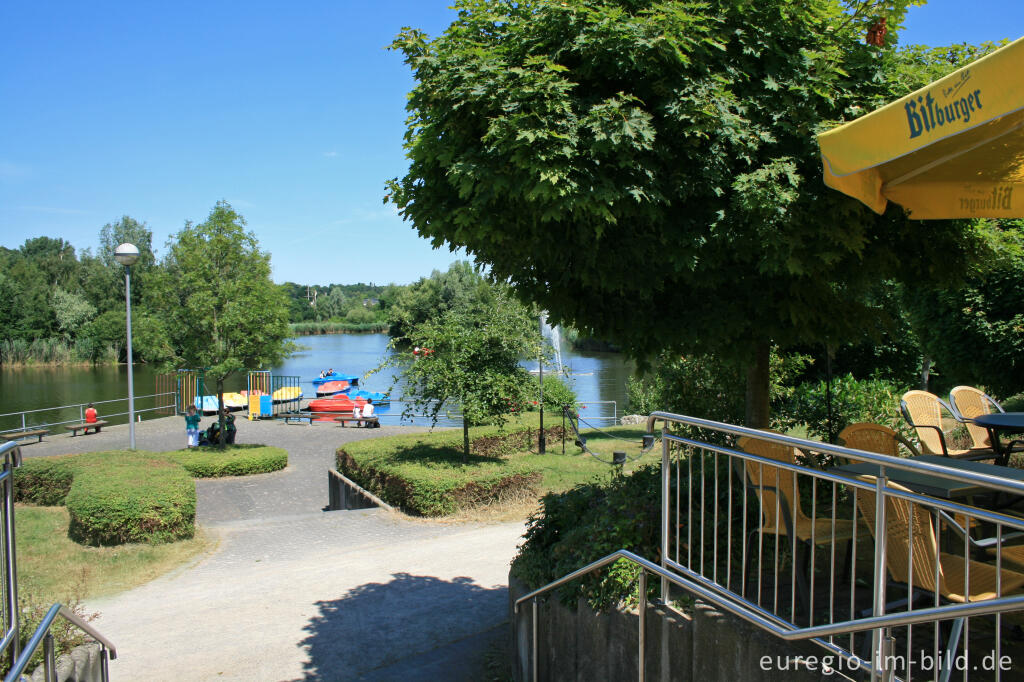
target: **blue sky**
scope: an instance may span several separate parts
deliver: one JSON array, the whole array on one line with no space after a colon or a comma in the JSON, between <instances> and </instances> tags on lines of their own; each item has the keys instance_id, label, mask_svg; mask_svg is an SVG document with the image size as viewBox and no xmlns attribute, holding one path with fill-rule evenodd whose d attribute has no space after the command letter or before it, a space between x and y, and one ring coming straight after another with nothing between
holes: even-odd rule
<instances>
[{"instance_id":1,"label":"blue sky","mask_svg":"<svg viewBox=\"0 0 1024 682\"><path fill-rule=\"evenodd\" d=\"M126 214L150 225L158 252L187 219L201 222L218 199L227 199L244 217L272 258L275 281L408 283L457 258L445 249L434 251L382 201L384 180L403 174L406 166L402 148L405 96L414 83L400 55L383 49L403 26L414 26L436 36L454 17L445 0L414 0L267 2L35 2L8 0L0 6L0 245L15 248L34 236L62 237L80 249L97 246L100 227ZM901 42L937 45L1021 37L1024 32L1024 3L1019 0L935 0L911 10Z\"/></svg>"}]
</instances>

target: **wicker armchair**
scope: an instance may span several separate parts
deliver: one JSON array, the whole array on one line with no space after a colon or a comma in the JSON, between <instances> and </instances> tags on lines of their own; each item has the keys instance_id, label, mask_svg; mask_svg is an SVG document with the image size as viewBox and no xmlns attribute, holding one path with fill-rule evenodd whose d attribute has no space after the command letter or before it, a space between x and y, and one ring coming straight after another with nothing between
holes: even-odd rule
<instances>
[{"instance_id":1,"label":"wicker armchair","mask_svg":"<svg viewBox=\"0 0 1024 682\"><path fill-rule=\"evenodd\" d=\"M972 449L978 449L991 448L991 444L988 430L973 423L972 419L977 416L1005 411L997 401L978 389L970 386L958 386L950 391L950 403L954 416L966 426L974 444ZM1024 450L1024 443L1016 441L1011 444L1011 451L1016 452Z\"/></svg>"},{"instance_id":2,"label":"wicker armchair","mask_svg":"<svg viewBox=\"0 0 1024 682\"><path fill-rule=\"evenodd\" d=\"M1001 571L989 564L968 559L958 555L941 552L931 511L909 500L888 496L886 507L886 557L889 574L895 581L913 584L914 588L929 593L935 593L952 602L961 603L989 600L1020 589L1024 584L1024 574L1005 569ZM875 528L875 496L873 492L863 491L857 495L858 508L873 533ZM887 485L890 490L912 494L910 490L891 481ZM876 480L873 476L859 476L860 480L874 485Z\"/></svg>"},{"instance_id":3,"label":"wicker armchair","mask_svg":"<svg viewBox=\"0 0 1024 682\"><path fill-rule=\"evenodd\" d=\"M899 446L903 445L907 450L910 456L918 456L920 453L914 445L896 431L887 426L865 422L848 425L839 435L840 441L847 447L895 457L906 456L900 452Z\"/></svg>"},{"instance_id":4,"label":"wicker armchair","mask_svg":"<svg viewBox=\"0 0 1024 682\"><path fill-rule=\"evenodd\" d=\"M828 518L812 518L806 515L800 504L796 476L792 470L746 459L743 469L747 489L760 499L762 519L760 531L764 536L789 536L794 558L797 554L797 545L803 545L803 569L796 574L801 601L805 608L809 605L808 571L813 569L807 562L812 544L823 545L843 541L847 543L844 573L849 573L852 539L854 535L853 521ZM794 447L748 437L742 437L738 439L738 446L745 452L791 465L796 464ZM753 556L753 544L759 533L757 529L747 535L747 556Z\"/></svg>"},{"instance_id":5,"label":"wicker armchair","mask_svg":"<svg viewBox=\"0 0 1024 682\"><path fill-rule=\"evenodd\" d=\"M907 599L912 603L917 598L926 598L929 607L940 597L950 603L971 603L990 600L1021 591L1024 586L1024 574L941 551L931 511L906 499L886 496L886 563L889 575L894 582L906 584L911 591ZM874 534L876 518L876 497L873 492L863 491L857 495L857 507ZM952 656L957 649L964 619L960 618L955 620L945 648L946 656ZM889 481L888 488L897 492L912 493L909 489ZM874 485L877 478L870 476L859 476L860 480Z\"/></svg>"},{"instance_id":6,"label":"wicker armchair","mask_svg":"<svg viewBox=\"0 0 1024 682\"><path fill-rule=\"evenodd\" d=\"M947 446L942 420L943 410L956 420L954 410L937 396L928 392L913 389L902 396L900 405L903 418L915 429L924 453L973 460L995 459L998 455L990 448L951 449Z\"/></svg>"}]
</instances>

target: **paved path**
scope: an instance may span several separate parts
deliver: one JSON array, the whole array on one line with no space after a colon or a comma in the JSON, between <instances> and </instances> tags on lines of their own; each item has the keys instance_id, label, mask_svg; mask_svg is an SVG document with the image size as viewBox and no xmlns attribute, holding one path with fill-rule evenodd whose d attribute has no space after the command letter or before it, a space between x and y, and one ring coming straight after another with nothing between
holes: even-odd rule
<instances>
[{"instance_id":1,"label":"paved path","mask_svg":"<svg viewBox=\"0 0 1024 682\"><path fill-rule=\"evenodd\" d=\"M469 680L479 673L479 655L495 637L506 636L508 566L522 532L522 523L494 525L450 524L411 520L382 510L322 512L327 503L326 470L333 465L335 449L347 441L411 431L413 427L343 428L331 424L299 425L239 421L238 442L259 442L287 448L290 466L281 473L197 482L198 520L220 542L216 551L198 562L116 597L86 604L103 615L94 624L117 645L119 658L110 664L113 680ZM117 426L96 435L73 437L57 435L21 449L26 456L125 448L127 426ZM157 451L180 448L184 441L183 418L166 418L137 424L137 447Z\"/></svg>"}]
</instances>

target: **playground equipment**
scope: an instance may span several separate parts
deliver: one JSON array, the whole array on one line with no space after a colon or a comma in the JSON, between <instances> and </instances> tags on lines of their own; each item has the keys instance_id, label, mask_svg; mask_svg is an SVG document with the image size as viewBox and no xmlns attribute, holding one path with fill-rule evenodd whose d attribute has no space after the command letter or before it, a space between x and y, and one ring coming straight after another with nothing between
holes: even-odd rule
<instances>
[{"instance_id":1,"label":"playground equipment","mask_svg":"<svg viewBox=\"0 0 1024 682\"><path fill-rule=\"evenodd\" d=\"M175 406L177 414L183 414L189 405L195 405L197 397L201 397L206 393L205 389L203 371L195 369L180 369L177 371L176 396Z\"/></svg>"},{"instance_id":2,"label":"playground equipment","mask_svg":"<svg viewBox=\"0 0 1024 682\"><path fill-rule=\"evenodd\" d=\"M302 393L298 376L272 376L269 370L250 371L247 378L247 390L245 394L248 400L249 410L249 419L254 420L258 418L272 418L280 414L297 412L301 406Z\"/></svg>"}]
</instances>

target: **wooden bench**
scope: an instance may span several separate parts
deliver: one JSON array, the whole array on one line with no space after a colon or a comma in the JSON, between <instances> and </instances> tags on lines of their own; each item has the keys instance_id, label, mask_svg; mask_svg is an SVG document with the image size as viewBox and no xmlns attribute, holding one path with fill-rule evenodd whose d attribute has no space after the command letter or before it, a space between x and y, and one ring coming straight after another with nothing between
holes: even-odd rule
<instances>
[{"instance_id":1,"label":"wooden bench","mask_svg":"<svg viewBox=\"0 0 1024 682\"><path fill-rule=\"evenodd\" d=\"M41 442L42 436L50 433L49 429L43 428L38 429L26 430L4 434L0 434L4 439L9 441L14 440L18 440L22 438L29 438L35 436L39 438L37 442Z\"/></svg>"},{"instance_id":2,"label":"wooden bench","mask_svg":"<svg viewBox=\"0 0 1024 682\"><path fill-rule=\"evenodd\" d=\"M293 422L299 423L305 420L310 426L316 415L312 413L285 413L281 415L287 425Z\"/></svg>"},{"instance_id":3,"label":"wooden bench","mask_svg":"<svg viewBox=\"0 0 1024 682\"><path fill-rule=\"evenodd\" d=\"M344 427L347 422L355 422L360 424L365 427L376 428L380 426L378 416L362 417L357 418L352 416L338 416L333 420L339 422Z\"/></svg>"},{"instance_id":4,"label":"wooden bench","mask_svg":"<svg viewBox=\"0 0 1024 682\"><path fill-rule=\"evenodd\" d=\"M85 422L66 426L66 428L72 432L72 437L78 435L78 431L82 431L83 435L87 435L90 428L94 429L94 433L99 433L102 427L107 425L107 422L103 420L99 420L95 422Z\"/></svg>"}]
</instances>

